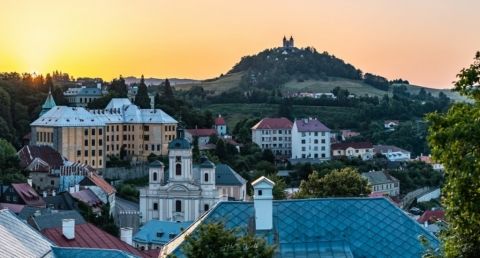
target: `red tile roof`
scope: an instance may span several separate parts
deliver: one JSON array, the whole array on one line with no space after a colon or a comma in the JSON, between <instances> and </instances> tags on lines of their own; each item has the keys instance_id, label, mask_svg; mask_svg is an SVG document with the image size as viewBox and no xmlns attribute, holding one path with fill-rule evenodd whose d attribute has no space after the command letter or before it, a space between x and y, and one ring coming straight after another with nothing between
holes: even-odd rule
<instances>
[{"instance_id":1,"label":"red tile roof","mask_svg":"<svg viewBox=\"0 0 480 258\"><path fill-rule=\"evenodd\" d=\"M187 129L187 132L193 136L201 137L208 136L212 136L217 134L217 131L214 129L203 128L201 129Z\"/></svg>"},{"instance_id":2,"label":"red tile roof","mask_svg":"<svg viewBox=\"0 0 480 258\"><path fill-rule=\"evenodd\" d=\"M71 196L76 199L92 207L94 207L102 205L104 203L89 189L85 189L77 192L71 193L70 194Z\"/></svg>"},{"instance_id":3,"label":"red tile roof","mask_svg":"<svg viewBox=\"0 0 480 258\"><path fill-rule=\"evenodd\" d=\"M220 116L219 115L216 119L215 117L215 125L226 125L224 118Z\"/></svg>"},{"instance_id":4,"label":"red tile roof","mask_svg":"<svg viewBox=\"0 0 480 258\"><path fill-rule=\"evenodd\" d=\"M18 151L18 155L20 160L20 167L24 168L30 165L35 158L39 158L45 162L53 169L57 169L64 165L64 158L60 155L61 154L49 146L45 146L27 145Z\"/></svg>"},{"instance_id":5,"label":"red tile roof","mask_svg":"<svg viewBox=\"0 0 480 258\"><path fill-rule=\"evenodd\" d=\"M264 118L251 128L252 129L291 129L293 125L293 123L288 119L283 117L281 118Z\"/></svg>"},{"instance_id":6,"label":"red tile roof","mask_svg":"<svg viewBox=\"0 0 480 258\"><path fill-rule=\"evenodd\" d=\"M12 186L23 201L26 205L38 207L45 207L45 203L44 201L32 187L27 183L20 183L16 184L12 183Z\"/></svg>"},{"instance_id":7,"label":"red tile roof","mask_svg":"<svg viewBox=\"0 0 480 258\"><path fill-rule=\"evenodd\" d=\"M91 173L88 175L88 179L95 185L99 187L106 193L109 195L115 193L116 191L114 187L112 186L96 173Z\"/></svg>"},{"instance_id":8,"label":"red tile roof","mask_svg":"<svg viewBox=\"0 0 480 258\"><path fill-rule=\"evenodd\" d=\"M0 210L3 209L8 209L14 213L17 214L19 214L21 211L25 206L25 205L18 204L4 203L0 203Z\"/></svg>"},{"instance_id":9,"label":"red tile roof","mask_svg":"<svg viewBox=\"0 0 480 258\"><path fill-rule=\"evenodd\" d=\"M295 121L297 128L299 132L327 132L331 130L316 118L309 118L307 119L299 119Z\"/></svg>"},{"instance_id":10,"label":"red tile roof","mask_svg":"<svg viewBox=\"0 0 480 258\"><path fill-rule=\"evenodd\" d=\"M331 147L332 150L346 150L347 148L362 149L372 148L373 150L373 144L369 142L351 142L347 143L340 143L332 144Z\"/></svg>"},{"instance_id":11,"label":"red tile roof","mask_svg":"<svg viewBox=\"0 0 480 258\"><path fill-rule=\"evenodd\" d=\"M443 220L445 220L445 211L441 210L436 210L434 211L430 210L426 210L422 215L417 221L420 223L424 223L426 221L432 222L436 222L438 219Z\"/></svg>"},{"instance_id":12,"label":"red tile roof","mask_svg":"<svg viewBox=\"0 0 480 258\"><path fill-rule=\"evenodd\" d=\"M63 235L61 227L55 228L45 229L41 231L43 235L59 246L64 247L73 247L92 248L111 249L115 249L125 251L138 256L145 257L149 257L142 253L133 247L113 236L102 230L94 225L89 223L84 223L86 224L75 225L75 238L71 240L66 239Z\"/></svg>"}]
</instances>

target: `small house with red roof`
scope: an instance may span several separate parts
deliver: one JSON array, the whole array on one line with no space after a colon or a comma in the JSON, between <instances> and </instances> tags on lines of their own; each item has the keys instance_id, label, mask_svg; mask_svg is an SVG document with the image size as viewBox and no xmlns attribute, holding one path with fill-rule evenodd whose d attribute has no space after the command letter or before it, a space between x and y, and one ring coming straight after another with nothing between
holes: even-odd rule
<instances>
[{"instance_id":1,"label":"small house with red roof","mask_svg":"<svg viewBox=\"0 0 480 258\"><path fill-rule=\"evenodd\" d=\"M296 119L292 128L292 159L296 160L297 162L302 160L319 161L330 160L331 156L331 151L330 147L331 143L331 131L329 128L316 118L307 118L303 119Z\"/></svg>"},{"instance_id":2,"label":"small house with red roof","mask_svg":"<svg viewBox=\"0 0 480 258\"><path fill-rule=\"evenodd\" d=\"M283 117L279 118L264 118L256 124L251 128L252 132L252 141L258 145L262 150L269 149L272 151L277 158L285 157L286 158L290 157L291 153L291 132L293 124L289 119Z\"/></svg>"},{"instance_id":3,"label":"small house with red roof","mask_svg":"<svg viewBox=\"0 0 480 258\"><path fill-rule=\"evenodd\" d=\"M13 183L10 185L4 186L0 186L0 202L5 203L16 204L36 207L45 208L45 203L41 196L27 183Z\"/></svg>"},{"instance_id":4,"label":"small house with red roof","mask_svg":"<svg viewBox=\"0 0 480 258\"><path fill-rule=\"evenodd\" d=\"M218 135L218 133L216 129L212 128L196 128L194 129L186 129L185 132L185 139L186 139L191 143L193 143L195 137L199 138L198 139L198 143L199 147L204 146L208 144L212 136Z\"/></svg>"},{"instance_id":5,"label":"small house with red roof","mask_svg":"<svg viewBox=\"0 0 480 258\"><path fill-rule=\"evenodd\" d=\"M227 134L227 126L224 118L223 118L220 113L216 119L215 117L215 122L214 127L217 132L218 135L221 136L222 136Z\"/></svg>"}]
</instances>

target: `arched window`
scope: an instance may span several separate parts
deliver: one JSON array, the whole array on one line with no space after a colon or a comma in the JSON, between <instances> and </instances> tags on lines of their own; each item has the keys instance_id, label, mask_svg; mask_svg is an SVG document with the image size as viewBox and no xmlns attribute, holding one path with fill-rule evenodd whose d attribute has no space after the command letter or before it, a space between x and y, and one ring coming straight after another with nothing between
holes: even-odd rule
<instances>
[{"instance_id":1,"label":"arched window","mask_svg":"<svg viewBox=\"0 0 480 258\"><path fill-rule=\"evenodd\" d=\"M176 164L176 174L177 176L181 176L182 172L181 169L181 164Z\"/></svg>"},{"instance_id":2,"label":"arched window","mask_svg":"<svg viewBox=\"0 0 480 258\"><path fill-rule=\"evenodd\" d=\"M208 173L205 173L204 176L204 181L207 182L208 182L209 178L209 177Z\"/></svg>"},{"instance_id":3,"label":"arched window","mask_svg":"<svg viewBox=\"0 0 480 258\"><path fill-rule=\"evenodd\" d=\"M178 212L182 212L182 204L180 200L176 200L175 205L175 211Z\"/></svg>"},{"instance_id":4,"label":"arched window","mask_svg":"<svg viewBox=\"0 0 480 258\"><path fill-rule=\"evenodd\" d=\"M153 181L157 181L157 172L154 172L153 175Z\"/></svg>"}]
</instances>

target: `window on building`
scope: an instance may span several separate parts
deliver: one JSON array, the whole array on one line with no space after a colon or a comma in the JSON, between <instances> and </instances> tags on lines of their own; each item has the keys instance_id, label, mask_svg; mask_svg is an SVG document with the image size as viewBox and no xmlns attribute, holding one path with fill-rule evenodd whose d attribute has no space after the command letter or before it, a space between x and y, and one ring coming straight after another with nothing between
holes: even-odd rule
<instances>
[{"instance_id":1,"label":"window on building","mask_svg":"<svg viewBox=\"0 0 480 258\"><path fill-rule=\"evenodd\" d=\"M116 131L119 131L119 125L116 126ZM117 140L118 140L118 139L117 138Z\"/></svg>"},{"instance_id":2,"label":"window on building","mask_svg":"<svg viewBox=\"0 0 480 258\"><path fill-rule=\"evenodd\" d=\"M262 190L258 190L258 192L257 190L258 196L262 196L263 193Z\"/></svg>"},{"instance_id":3,"label":"window on building","mask_svg":"<svg viewBox=\"0 0 480 258\"><path fill-rule=\"evenodd\" d=\"M149 151L148 150L148 144L145 144L144 146L145 150Z\"/></svg>"},{"instance_id":4,"label":"window on building","mask_svg":"<svg viewBox=\"0 0 480 258\"><path fill-rule=\"evenodd\" d=\"M93 157L94 155L95 157L95 150L93 150L91 152Z\"/></svg>"},{"instance_id":5,"label":"window on building","mask_svg":"<svg viewBox=\"0 0 480 258\"><path fill-rule=\"evenodd\" d=\"M92 139L92 146L95 146L95 141L96 140Z\"/></svg>"},{"instance_id":6,"label":"window on building","mask_svg":"<svg viewBox=\"0 0 480 258\"><path fill-rule=\"evenodd\" d=\"M181 168L181 164L176 164L176 168L175 171L177 172L175 172L177 176L181 176L182 173Z\"/></svg>"},{"instance_id":7,"label":"window on building","mask_svg":"<svg viewBox=\"0 0 480 258\"><path fill-rule=\"evenodd\" d=\"M99 135L102 135L103 133L103 129L99 128L101 129L97 129L99 130Z\"/></svg>"},{"instance_id":8,"label":"window on building","mask_svg":"<svg viewBox=\"0 0 480 258\"><path fill-rule=\"evenodd\" d=\"M325 143L325 139L321 139L321 143Z\"/></svg>"},{"instance_id":9,"label":"window on building","mask_svg":"<svg viewBox=\"0 0 480 258\"><path fill-rule=\"evenodd\" d=\"M55 183L54 180L51 180L50 183L52 185L56 184Z\"/></svg>"},{"instance_id":10,"label":"window on building","mask_svg":"<svg viewBox=\"0 0 480 258\"><path fill-rule=\"evenodd\" d=\"M154 202L153 205L153 210L158 210L158 203Z\"/></svg>"},{"instance_id":11,"label":"window on building","mask_svg":"<svg viewBox=\"0 0 480 258\"><path fill-rule=\"evenodd\" d=\"M100 148L99 152L99 156L102 156L103 154L103 152Z\"/></svg>"},{"instance_id":12,"label":"window on building","mask_svg":"<svg viewBox=\"0 0 480 258\"><path fill-rule=\"evenodd\" d=\"M149 131L149 126L145 125L143 128L144 131Z\"/></svg>"},{"instance_id":13,"label":"window on building","mask_svg":"<svg viewBox=\"0 0 480 258\"><path fill-rule=\"evenodd\" d=\"M108 134L106 138L107 142L108 142L110 138L109 139L109 135ZM108 128L108 127L107 126L107 128Z\"/></svg>"},{"instance_id":14,"label":"window on building","mask_svg":"<svg viewBox=\"0 0 480 258\"><path fill-rule=\"evenodd\" d=\"M123 125L123 131L127 131L127 126L125 125Z\"/></svg>"},{"instance_id":15,"label":"window on building","mask_svg":"<svg viewBox=\"0 0 480 258\"><path fill-rule=\"evenodd\" d=\"M109 132L109 128L111 127L107 126L106 129L107 132Z\"/></svg>"},{"instance_id":16,"label":"window on building","mask_svg":"<svg viewBox=\"0 0 480 258\"><path fill-rule=\"evenodd\" d=\"M318 154L316 152L314 155L314 158L318 158Z\"/></svg>"},{"instance_id":17,"label":"window on building","mask_svg":"<svg viewBox=\"0 0 480 258\"><path fill-rule=\"evenodd\" d=\"M323 152L321 155L322 158L325 158L326 156Z\"/></svg>"},{"instance_id":18,"label":"window on building","mask_svg":"<svg viewBox=\"0 0 480 258\"><path fill-rule=\"evenodd\" d=\"M127 139L127 135L123 135L123 141L126 141Z\"/></svg>"},{"instance_id":19,"label":"window on building","mask_svg":"<svg viewBox=\"0 0 480 258\"><path fill-rule=\"evenodd\" d=\"M99 159L99 166L102 166L102 159Z\"/></svg>"},{"instance_id":20,"label":"window on building","mask_svg":"<svg viewBox=\"0 0 480 258\"><path fill-rule=\"evenodd\" d=\"M149 141L149 135L143 135L144 142L145 141Z\"/></svg>"},{"instance_id":21,"label":"window on building","mask_svg":"<svg viewBox=\"0 0 480 258\"><path fill-rule=\"evenodd\" d=\"M85 146L88 146L88 140L85 140L84 143Z\"/></svg>"},{"instance_id":22,"label":"window on building","mask_svg":"<svg viewBox=\"0 0 480 258\"><path fill-rule=\"evenodd\" d=\"M160 151L160 144L157 144L157 151Z\"/></svg>"},{"instance_id":23,"label":"window on building","mask_svg":"<svg viewBox=\"0 0 480 258\"><path fill-rule=\"evenodd\" d=\"M95 166L95 160L92 160L92 166Z\"/></svg>"},{"instance_id":24,"label":"window on building","mask_svg":"<svg viewBox=\"0 0 480 258\"><path fill-rule=\"evenodd\" d=\"M95 128L91 129L91 134L94 135L95 135L95 129L93 129Z\"/></svg>"},{"instance_id":25,"label":"window on building","mask_svg":"<svg viewBox=\"0 0 480 258\"><path fill-rule=\"evenodd\" d=\"M175 211L178 212L182 212L182 204L180 200L176 200L175 205Z\"/></svg>"},{"instance_id":26,"label":"window on building","mask_svg":"<svg viewBox=\"0 0 480 258\"><path fill-rule=\"evenodd\" d=\"M209 178L209 174L207 173L205 173L204 176L204 181L207 182L208 182Z\"/></svg>"},{"instance_id":27,"label":"window on building","mask_svg":"<svg viewBox=\"0 0 480 258\"><path fill-rule=\"evenodd\" d=\"M79 150L77 150L77 156L81 156L81 151Z\"/></svg>"},{"instance_id":28,"label":"window on building","mask_svg":"<svg viewBox=\"0 0 480 258\"><path fill-rule=\"evenodd\" d=\"M88 157L88 150L85 150L84 152L84 156L87 157Z\"/></svg>"},{"instance_id":29,"label":"window on building","mask_svg":"<svg viewBox=\"0 0 480 258\"><path fill-rule=\"evenodd\" d=\"M318 144L318 139L314 139L314 144Z\"/></svg>"},{"instance_id":30,"label":"window on building","mask_svg":"<svg viewBox=\"0 0 480 258\"><path fill-rule=\"evenodd\" d=\"M157 176L158 178L157 172L154 172L153 175L153 181L157 181Z\"/></svg>"},{"instance_id":31,"label":"window on building","mask_svg":"<svg viewBox=\"0 0 480 258\"><path fill-rule=\"evenodd\" d=\"M101 139L99 139L99 146L102 146L103 144L103 140Z\"/></svg>"},{"instance_id":32,"label":"window on building","mask_svg":"<svg viewBox=\"0 0 480 258\"><path fill-rule=\"evenodd\" d=\"M302 144L305 144L306 142L305 138L304 140L303 138L301 141Z\"/></svg>"},{"instance_id":33,"label":"window on building","mask_svg":"<svg viewBox=\"0 0 480 258\"><path fill-rule=\"evenodd\" d=\"M209 205L208 204L204 204L204 211L208 211L209 209Z\"/></svg>"},{"instance_id":34,"label":"window on building","mask_svg":"<svg viewBox=\"0 0 480 258\"><path fill-rule=\"evenodd\" d=\"M84 135L87 136L88 134L88 129L84 129Z\"/></svg>"}]
</instances>

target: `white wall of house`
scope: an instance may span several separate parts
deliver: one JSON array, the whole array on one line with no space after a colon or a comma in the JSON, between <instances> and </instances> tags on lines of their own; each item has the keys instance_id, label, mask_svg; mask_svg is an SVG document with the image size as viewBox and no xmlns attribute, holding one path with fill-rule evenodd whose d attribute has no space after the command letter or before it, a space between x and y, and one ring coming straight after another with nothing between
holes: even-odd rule
<instances>
[{"instance_id":1,"label":"white wall of house","mask_svg":"<svg viewBox=\"0 0 480 258\"><path fill-rule=\"evenodd\" d=\"M391 183L378 184L372 185L372 193L377 193L386 194L390 196L395 196L399 195L400 191L400 185L398 182L396 183L391 182Z\"/></svg>"},{"instance_id":2,"label":"white wall of house","mask_svg":"<svg viewBox=\"0 0 480 258\"><path fill-rule=\"evenodd\" d=\"M291 129L252 129L252 141L258 145L262 150L269 149L276 155L287 156L291 156L291 140L292 142L291 133Z\"/></svg>"},{"instance_id":3,"label":"white wall of house","mask_svg":"<svg viewBox=\"0 0 480 258\"><path fill-rule=\"evenodd\" d=\"M331 148L330 150L331 142L331 132L299 132L295 122L292 129L292 158L294 159L307 158L323 160L331 160Z\"/></svg>"}]
</instances>

